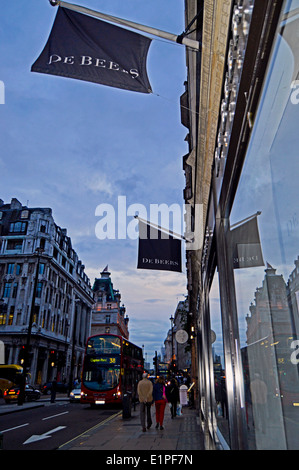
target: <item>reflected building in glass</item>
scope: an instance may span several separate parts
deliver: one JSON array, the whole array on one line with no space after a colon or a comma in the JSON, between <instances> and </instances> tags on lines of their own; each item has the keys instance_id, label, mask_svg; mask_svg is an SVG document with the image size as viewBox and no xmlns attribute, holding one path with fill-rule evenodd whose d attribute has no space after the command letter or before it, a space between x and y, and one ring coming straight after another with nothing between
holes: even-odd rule
<instances>
[{"instance_id":1,"label":"reflected building in glass","mask_svg":"<svg viewBox=\"0 0 299 470\"><path fill-rule=\"evenodd\" d=\"M203 220L197 218L193 209L192 225L200 224L205 234L202 249L187 255L188 298L193 322L197 328L196 352L198 377L198 408L207 449L298 449L299 411L299 256L298 178L299 116L299 0L263 1L252 0L210 1L201 4L195 12L193 2L186 1L187 30L192 21L190 36L202 41L203 47L197 57L194 51L187 50L188 79L183 97L182 122L188 129L189 154L183 157L186 180L185 201L195 209L195 203L203 203ZM211 329L215 334L212 342Z\"/></svg>"}]
</instances>

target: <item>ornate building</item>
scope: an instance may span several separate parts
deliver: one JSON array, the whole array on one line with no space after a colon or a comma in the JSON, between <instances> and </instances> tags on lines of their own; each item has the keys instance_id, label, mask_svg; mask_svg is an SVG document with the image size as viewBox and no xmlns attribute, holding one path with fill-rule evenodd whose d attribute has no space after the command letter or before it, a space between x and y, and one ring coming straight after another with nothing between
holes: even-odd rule
<instances>
[{"instance_id":1,"label":"ornate building","mask_svg":"<svg viewBox=\"0 0 299 470\"><path fill-rule=\"evenodd\" d=\"M95 303L92 314L91 334L99 334L108 333L120 335L129 340L128 324L129 320L128 316L125 316L126 309L121 303L121 295L118 290L114 289L107 266L101 273L101 277L94 280L93 290L95 298Z\"/></svg>"},{"instance_id":2,"label":"ornate building","mask_svg":"<svg viewBox=\"0 0 299 470\"><path fill-rule=\"evenodd\" d=\"M28 366L31 383L42 384L56 376L60 380L70 381L80 374L86 340L90 333L91 311L93 303L93 294L89 279L84 271L84 266L72 247L71 240L67 235L67 230L55 225L51 208L30 208L22 204L14 197L9 205L0 200L0 339L5 343L5 363L10 364L22 364L24 360L24 350L29 336Z\"/></svg>"}]
</instances>

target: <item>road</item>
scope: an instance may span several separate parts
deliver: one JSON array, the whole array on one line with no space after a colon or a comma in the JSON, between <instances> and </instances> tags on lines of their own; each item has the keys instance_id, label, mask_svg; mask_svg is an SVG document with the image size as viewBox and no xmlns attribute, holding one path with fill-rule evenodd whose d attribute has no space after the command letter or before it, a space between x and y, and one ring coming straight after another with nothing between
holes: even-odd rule
<instances>
[{"instance_id":1,"label":"road","mask_svg":"<svg viewBox=\"0 0 299 470\"><path fill-rule=\"evenodd\" d=\"M46 402L41 402L44 406L28 410L23 410L18 412L0 416L0 431L3 435L3 450L53 450L57 449L62 445L105 420L120 411L118 408L106 408L92 409L87 405L65 401L59 401L53 404L48 401Z\"/></svg>"}]
</instances>

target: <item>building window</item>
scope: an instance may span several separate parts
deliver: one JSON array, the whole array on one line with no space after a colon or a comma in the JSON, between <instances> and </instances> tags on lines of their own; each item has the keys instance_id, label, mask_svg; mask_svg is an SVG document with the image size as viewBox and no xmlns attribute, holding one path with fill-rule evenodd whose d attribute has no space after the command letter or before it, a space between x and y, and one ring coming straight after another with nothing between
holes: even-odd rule
<instances>
[{"instance_id":1,"label":"building window","mask_svg":"<svg viewBox=\"0 0 299 470\"><path fill-rule=\"evenodd\" d=\"M12 296L12 298L16 298L17 296L18 284L16 281L13 285Z\"/></svg>"},{"instance_id":2,"label":"building window","mask_svg":"<svg viewBox=\"0 0 299 470\"><path fill-rule=\"evenodd\" d=\"M14 263L9 263L7 266L7 274L13 274L14 268Z\"/></svg>"},{"instance_id":3,"label":"building window","mask_svg":"<svg viewBox=\"0 0 299 470\"><path fill-rule=\"evenodd\" d=\"M8 240L7 245L7 250L22 250L23 242L23 240L21 239L17 239L13 240Z\"/></svg>"},{"instance_id":4,"label":"building window","mask_svg":"<svg viewBox=\"0 0 299 470\"><path fill-rule=\"evenodd\" d=\"M0 325L5 325L6 323L6 313L0 313Z\"/></svg>"},{"instance_id":5,"label":"building window","mask_svg":"<svg viewBox=\"0 0 299 470\"><path fill-rule=\"evenodd\" d=\"M10 282L6 282L4 286L4 290L3 295L4 298L9 298L10 296L11 287L12 283Z\"/></svg>"},{"instance_id":6,"label":"building window","mask_svg":"<svg viewBox=\"0 0 299 470\"><path fill-rule=\"evenodd\" d=\"M111 316L112 315L108 314L106 316L106 323L110 323L111 321Z\"/></svg>"},{"instance_id":7,"label":"building window","mask_svg":"<svg viewBox=\"0 0 299 470\"><path fill-rule=\"evenodd\" d=\"M48 221L44 220L41 220L40 223L40 232L45 233L49 232L48 231Z\"/></svg>"},{"instance_id":8,"label":"building window","mask_svg":"<svg viewBox=\"0 0 299 470\"><path fill-rule=\"evenodd\" d=\"M36 298L41 298L42 290L42 282L38 282L36 292Z\"/></svg>"},{"instance_id":9,"label":"building window","mask_svg":"<svg viewBox=\"0 0 299 470\"><path fill-rule=\"evenodd\" d=\"M17 264L16 271L16 275L18 275L22 274L22 266L24 265L20 264Z\"/></svg>"},{"instance_id":10,"label":"building window","mask_svg":"<svg viewBox=\"0 0 299 470\"><path fill-rule=\"evenodd\" d=\"M27 210L23 210L21 213L21 219L27 219L29 216L29 211Z\"/></svg>"},{"instance_id":11,"label":"building window","mask_svg":"<svg viewBox=\"0 0 299 470\"><path fill-rule=\"evenodd\" d=\"M9 228L10 233L26 233L27 223L25 222L15 222L10 224L10 230Z\"/></svg>"},{"instance_id":12,"label":"building window","mask_svg":"<svg viewBox=\"0 0 299 470\"><path fill-rule=\"evenodd\" d=\"M39 316L39 306L35 306L35 309L33 317L33 323L38 324Z\"/></svg>"},{"instance_id":13,"label":"building window","mask_svg":"<svg viewBox=\"0 0 299 470\"><path fill-rule=\"evenodd\" d=\"M8 325L12 325L13 323L14 314L15 308L14 306L11 306L8 320Z\"/></svg>"},{"instance_id":14,"label":"building window","mask_svg":"<svg viewBox=\"0 0 299 470\"><path fill-rule=\"evenodd\" d=\"M45 265L44 263L40 263L39 266L39 274L43 275L45 270Z\"/></svg>"}]
</instances>

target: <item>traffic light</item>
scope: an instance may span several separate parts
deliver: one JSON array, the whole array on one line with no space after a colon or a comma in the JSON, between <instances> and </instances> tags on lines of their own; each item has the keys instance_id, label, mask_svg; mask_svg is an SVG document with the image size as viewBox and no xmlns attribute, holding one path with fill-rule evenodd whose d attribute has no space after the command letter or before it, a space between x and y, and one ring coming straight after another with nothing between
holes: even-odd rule
<instances>
[{"instance_id":1,"label":"traffic light","mask_svg":"<svg viewBox=\"0 0 299 470\"><path fill-rule=\"evenodd\" d=\"M56 361L57 359L55 350L50 350L49 358L49 362L52 367L54 367L56 365Z\"/></svg>"},{"instance_id":2,"label":"traffic light","mask_svg":"<svg viewBox=\"0 0 299 470\"><path fill-rule=\"evenodd\" d=\"M155 372L156 377L158 374L158 360L157 353L155 350L155 355L153 359L153 361Z\"/></svg>"},{"instance_id":3,"label":"traffic light","mask_svg":"<svg viewBox=\"0 0 299 470\"><path fill-rule=\"evenodd\" d=\"M25 360L25 346L23 345L20 350L19 355L19 361L21 365L23 365Z\"/></svg>"}]
</instances>

